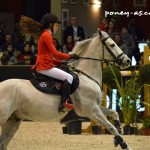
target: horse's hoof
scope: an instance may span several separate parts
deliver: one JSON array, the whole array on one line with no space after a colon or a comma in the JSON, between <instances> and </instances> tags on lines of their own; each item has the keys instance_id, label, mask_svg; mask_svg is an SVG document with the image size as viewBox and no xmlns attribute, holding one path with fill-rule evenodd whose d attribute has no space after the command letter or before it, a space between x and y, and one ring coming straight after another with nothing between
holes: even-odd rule
<instances>
[{"instance_id":1,"label":"horse's hoof","mask_svg":"<svg viewBox=\"0 0 150 150\"><path fill-rule=\"evenodd\" d=\"M123 140L123 138L117 135L117 136L114 137L114 142L115 146L121 145L120 146L121 148L125 150L127 150L128 146L127 145Z\"/></svg>"},{"instance_id":2,"label":"horse's hoof","mask_svg":"<svg viewBox=\"0 0 150 150\"><path fill-rule=\"evenodd\" d=\"M114 146L117 147L118 146L118 142L115 140L113 140Z\"/></svg>"}]
</instances>

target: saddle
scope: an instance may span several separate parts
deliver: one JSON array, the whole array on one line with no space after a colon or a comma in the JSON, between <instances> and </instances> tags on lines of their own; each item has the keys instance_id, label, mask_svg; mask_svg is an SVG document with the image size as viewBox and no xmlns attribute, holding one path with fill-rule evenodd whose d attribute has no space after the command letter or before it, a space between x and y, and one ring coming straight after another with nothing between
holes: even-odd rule
<instances>
[{"instance_id":1,"label":"saddle","mask_svg":"<svg viewBox=\"0 0 150 150\"><path fill-rule=\"evenodd\" d=\"M34 70L33 72L34 78L32 79L30 79L30 81L34 87L40 91L48 94L52 94L61 95L62 93L63 81L55 79L51 77L49 77L45 75L39 73ZM61 69L72 75L73 77L73 82L70 89L70 93L71 95L74 91L75 92L79 85L79 79L77 75L72 71L68 69L67 70Z\"/></svg>"}]
</instances>

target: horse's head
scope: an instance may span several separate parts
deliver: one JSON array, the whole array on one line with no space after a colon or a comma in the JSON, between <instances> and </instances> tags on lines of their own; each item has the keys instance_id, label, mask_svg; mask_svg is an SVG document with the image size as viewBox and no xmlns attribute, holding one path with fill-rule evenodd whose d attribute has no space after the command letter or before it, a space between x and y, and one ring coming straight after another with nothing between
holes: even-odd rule
<instances>
[{"instance_id":1,"label":"horse's head","mask_svg":"<svg viewBox=\"0 0 150 150\"><path fill-rule=\"evenodd\" d=\"M104 61L109 63L114 64L118 66L122 69L129 67L131 63L130 59L128 57L117 45L108 35L106 32L98 30L99 34L100 41L102 42L103 48L103 57Z\"/></svg>"}]
</instances>

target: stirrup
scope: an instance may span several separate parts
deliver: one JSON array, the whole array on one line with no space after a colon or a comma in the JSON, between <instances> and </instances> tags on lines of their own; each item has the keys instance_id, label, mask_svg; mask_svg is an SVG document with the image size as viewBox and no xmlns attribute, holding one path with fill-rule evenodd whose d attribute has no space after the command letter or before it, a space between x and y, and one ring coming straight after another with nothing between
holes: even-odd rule
<instances>
[{"instance_id":1,"label":"stirrup","mask_svg":"<svg viewBox=\"0 0 150 150\"><path fill-rule=\"evenodd\" d=\"M69 99L67 99L65 103L66 108L70 110L74 110L75 108L73 104L69 103Z\"/></svg>"},{"instance_id":2,"label":"stirrup","mask_svg":"<svg viewBox=\"0 0 150 150\"><path fill-rule=\"evenodd\" d=\"M61 112L65 112L64 108L65 110L65 108L69 110L74 110L75 108L73 104L69 102L71 100L67 99L65 103L62 103L58 109L59 113Z\"/></svg>"}]
</instances>

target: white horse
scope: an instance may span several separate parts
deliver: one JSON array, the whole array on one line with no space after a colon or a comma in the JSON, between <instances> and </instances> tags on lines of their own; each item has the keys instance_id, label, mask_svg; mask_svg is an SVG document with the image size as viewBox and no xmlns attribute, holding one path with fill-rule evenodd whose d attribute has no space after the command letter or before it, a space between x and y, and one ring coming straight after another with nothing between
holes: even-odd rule
<instances>
[{"instance_id":1,"label":"white horse","mask_svg":"<svg viewBox=\"0 0 150 150\"><path fill-rule=\"evenodd\" d=\"M115 120L119 120L118 114L114 110L109 111L105 108L101 107L102 93L101 89L102 83L102 61L109 62L119 66L121 68L125 68L130 66L130 60L122 51L111 38L109 38L108 34L100 31L92 37L86 40L77 43L72 52L79 55L80 59L69 64L76 69L76 74L78 75L80 83L78 89L71 95L75 108L75 112L80 116L87 117L96 122L102 125L114 135L114 141L116 146L120 145L122 149L131 150L127 144L126 144L116 128L108 121L104 114L112 116ZM43 122L48 121L60 121L69 111L59 113L58 108L60 105L60 95L56 95L46 94L39 91L27 80L17 79L10 79L0 83L0 124L1 128L0 145L0 150L6 150L8 144L18 129L21 121L26 120L39 121Z\"/></svg>"}]
</instances>

